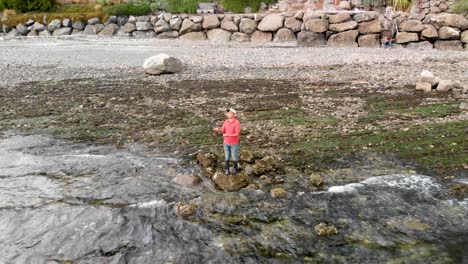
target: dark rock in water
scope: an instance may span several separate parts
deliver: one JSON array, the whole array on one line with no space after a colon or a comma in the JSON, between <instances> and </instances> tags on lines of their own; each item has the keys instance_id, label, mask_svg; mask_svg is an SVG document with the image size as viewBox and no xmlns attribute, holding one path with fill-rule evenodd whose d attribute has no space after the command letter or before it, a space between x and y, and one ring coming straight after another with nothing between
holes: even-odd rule
<instances>
[{"instance_id":1,"label":"dark rock in water","mask_svg":"<svg viewBox=\"0 0 468 264\"><path fill-rule=\"evenodd\" d=\"M314 227L315 231L319 236L330 236L338 234L338 228L335 226L330 224L320 223Z\"/></svg>"},{"instance_id":2,"label":"dark rock in water","mask_svg":"<svg viewBox=\"0 0 468 264\"><path fill-rule=\"evenodd\" d=\"M211 153L199 152L197 155L197 161L203 168L212 167L210 168L215 168L217 165L217 157L215 154Z\"/></svg>"},{"instance_id":3,"label":"dark rock in water","mask_svg":"<svg viewBox=\"0 0 468 264\"><path fill-rule=\"evenodd\" d=\"M195 175L185 174L179 174L181 175L177 175L174 180L176 183L180 185L189 187L190 186L195 186L202 182L202 180L199 176Z\"/></svg>"},{"instance_id":4,"label":"dark rock in water","mask_svg":"<svg viewBox=\"0 0 468 264\"><path fill-rule=\"evenodd\" d=\"M191 216L195 213L197 209L197 205L191 204L185 204L181 202L178 202L176 205L176 210L177 214L183 217L187 217Z\"/></svg>"},{"instance_id":5,"label":"dark rock in water","mask_svg":"<svg viewBox=\"0 0 468 264\"><path fill-rule=\"evenodd\" d=\"M237 191L249 185L249 177L243 173L240 173L232 175L227 175L223 173L219 172L218 172L214 174L213 179L217 186L223 190L228 192Z\"/></svg>"}]
</instances>

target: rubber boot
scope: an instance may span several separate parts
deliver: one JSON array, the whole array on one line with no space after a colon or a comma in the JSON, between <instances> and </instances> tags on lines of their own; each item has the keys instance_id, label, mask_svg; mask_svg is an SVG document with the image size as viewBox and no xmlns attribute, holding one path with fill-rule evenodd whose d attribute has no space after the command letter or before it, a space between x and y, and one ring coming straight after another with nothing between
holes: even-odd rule
<instances>
[{"instance_id":1,"label":"rubber boot","mask_svg":"<svg viewBox=\"0 0 468 264\"><path fill-rule=\"evenodd\" d=\"M238 162L234 162L234 165L232 173L235 174L238 172Z\"/></svg>"},{"instance_id":2,"label":"rubber boot","mask_svg":"<svg viewBox=\"0 0 468 264\"><path fill-rule=\"evenodd\" d=\"M229 169L229 161L225 161L225 173L226 175L230 174Z\"/></svg>"}]
</instances>

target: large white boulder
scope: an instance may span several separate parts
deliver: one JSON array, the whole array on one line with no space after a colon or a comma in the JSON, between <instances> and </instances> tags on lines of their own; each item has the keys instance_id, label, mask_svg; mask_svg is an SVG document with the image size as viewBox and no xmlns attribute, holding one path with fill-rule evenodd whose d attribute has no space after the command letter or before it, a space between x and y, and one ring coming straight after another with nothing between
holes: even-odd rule
<instances>
[{"instance_id":1,"label":"large white boulder","mask_svg":"<svg viewBox=\"0 0 468 264\"><path fill-rule=\"evenodd\" d=\"M143 67L146 73L152 75L158 75L166 73L177 73L183 70L183 66L182 62L178 59L174 57L164 54L159 54L149 58L144 61Z\"/></svg>"}]
</instances>

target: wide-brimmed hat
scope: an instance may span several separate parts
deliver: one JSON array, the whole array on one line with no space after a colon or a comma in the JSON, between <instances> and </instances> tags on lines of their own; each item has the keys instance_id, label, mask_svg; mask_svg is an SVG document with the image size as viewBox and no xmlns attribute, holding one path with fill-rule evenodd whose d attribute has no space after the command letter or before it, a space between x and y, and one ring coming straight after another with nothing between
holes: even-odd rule
<instances>
[{"instance_id":1,"label":"wide-brimmed hat","mask_svg":"<svg viewBox=\"0 0 468 264\"><path fill-rule=\"evenodd\" d=\"M235 109L231 108L230 108L226 110L228 111L226 112L230 112L234 114L237 114L237 111Z\"/></svg>"}]
</instances>

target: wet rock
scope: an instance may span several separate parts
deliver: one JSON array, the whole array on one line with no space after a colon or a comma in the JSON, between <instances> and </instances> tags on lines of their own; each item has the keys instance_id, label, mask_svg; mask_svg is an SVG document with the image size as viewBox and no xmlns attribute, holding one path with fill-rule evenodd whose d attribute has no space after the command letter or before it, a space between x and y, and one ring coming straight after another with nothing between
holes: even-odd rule
<instances>
[{"instance_id":1,"label":"wet rock","mask_svg":"<svg viewBox=\"0 0 468 264\"><path fill-rule=\"evenodd\" d=\"M261 43L270 42L272 39L272 33L270 32L265 32L258 30L251 35L250 41L254 43Z\"/></svg>"},{"instance_id":2,"label":"wet rock","mask_svg":"<svg viewBox=\"0 0 468 264\"><path fill-rule=\"evenodd\" d=\"M221 190L230 192L237 191L249 185L249 178L246 174L242 173L238 173L233 175L227 175L223 173L219 172L216 172L213 176L213 180L214 182Z\"/></svg>"},{"instance_id":3,"label":"wet rock","mask_svg":"<svg viewBox=\"0 0 468 264\"><path fill-rule=\"evenodd\" d=\"M52 20L50 23L49 23L47 27L48 31L52 32L62 27L62 23L61 20L57 19Z\"/></svg>"},{"instance_id":4,"label":"wet rock","mask_svg":"<svg viewBox=\"0 0 468 264\"><path fill-rule=\"evenodd\" d=\"M411 42L415 42L419 41L419 38L417 33L416 33L399 32L396 34L396 38L395 43L400 44Z\"/></svg>"},{"instance_id":5,"label":"wet rock","mask_svg":"<svg viewBox=\"0 0 468 264\"><path fill-rule=\"evenodd\" d=\"M381 31L381 25L379 20L373 20L371 21L359 23L358 30L360 34L373 34L380 33Z\"/></svg>"},{"instance_id":6,"label":"wet rock","mask_svg":"<svg viewBox=\"0 0 468 264\"><path fill-rule=\"evenodd\" d=\"M460 37L460 30L455 28L444 26L439 29L438 34L440 39L444 40L459 39Z\"/></svg>"},{"instance_id":7,"label":"wet rock","mask_svg":"<svg viewBox=\"0 0 468 264\"><path fill-rule=\"evenodd\" d=\"M203 168L212 167L210 168L215 168L217 165L217 157L214 153L199 152L196 157L197 161L197 163L201 165Z\"/></svg>"},{"instance_id":8,"label":"wet rock","mask_svg":"<svg viewBox=\"0 0 468 264\"><path fill-rule=\"evenodd\" d=\"M231 39L232 41L239 42L250 42L250 38L248 34L239 32L236 32L232 34Z\"/></svg>"},{"instance_id":9,"label":"wet rock","mask_svg":"<svg viewBox=\"0 0 468 264\"><path fill-rule=\"evenodd\" d=\"M207 34L208 39L214 42L226 42L230 41L232 33L228 31L219 28L215 28L208 31Z\"/></svg>"},{"instance_id":10,"label":"wet rock","mask_svg":"<svg viewBox=\"0 0 468 264\"><path fill-rule=\"evenodd\" d=\"M280 14L270 14L266 16L265 16L258 25L258 29L265 32L270 31L274 32L283 27L284 17Z\"/></svg>"},{"instance_id":11,"label":"wet rock","mask_svg":"<svg viewBox=\"0 0 468 264\"><path fill-rule=\"evenodd\" d=\"M295 41L296 39L296 38L292 30L284 28L280 28L282 29L278 30L275 36L273 41L276 42L282 42Z\"/></svg>"},{"instance_id":12,"label":"wet rock","mask_svg":"<svg viewBox=\"0 0 468 264\"><path fill-rule=\"evenodd\" d=\"M463 47L461 41L457 40L437 40L434 44L434 48L442 50L446 50L461 51L463 50Z\"/></svg>"},{"instance_id":13,"label":"wet rock","mask_svg":"<svg viewBox=\"0 0 468 264\"><path fill-rule=\"evenodd\" d=\"M159 54L157 55L146 59L143 65L143 68L147 74L154 75L158 75L166 73L177 73L183 70L183 66L182 62L178 59L174 57L164 54Z\"/></svg>"},{"instance_id":14,"label":"wet rock","mask_svg":"<svg viewBox=\"0 0 468 264\"><path fill-rule=\"evenodd\" d=\"M279 157L273 156L267 156L257 161L256 160L255 164L247 166L245 169L246 174L254 176L258 176L273 172L277 172L283 169L280 158Z\"/></svg>"},{"instance_id":15,"label":"wet rock","mask_svg":"<svg viewBox=\"0 0 468 264\"><path fill-rule=\"evenodd\" d=\"M338 228L332 224L320 223L314 227L314 229L317 235L322 236L330 236L338 234Z\"/></svg>"},{"instance_id":16,"label":"wet rock","mask_svg":"<svg viewBox=\"0 0 468 264\"><path fill-rule=\"evenodd\" d=\"M423 50L432 50L433 48L433 44L428 41L423 41L419 42L411 42L407 44L406 48L410 49Z\"/></svg>"},{"instance_id":17,"label":"wet rock","mask_svg":"<svg viewBox=\"0 0 468 264\"><path fill-rule=\"evenodd\" d=\"M442 92L447 92L453 89L454 87L454 82L453 82L449 80L440 80L437 86L436 90Z\"/></svg>"},{"instance_id":18,"label":"wet rock","mask_svg":"<svg viewBox=\"0 0 468 264\"><path fill-rule=\"evenodd\" d=\"M108 25L104 27L104 29L97 35L102 36L111 36L115 35L118 31L119 30L119 26L116 24L108 24Z\"/></svg>"},{"instance_id":19,"label":"wet rock","mask_svg":"<svg viewBox=\"0 0 468 264\"><path fill-rule=\"evenodd\" d=\"M75 29L80 30L84 30L86 26L85 22L81 20L77 20L77 21L73 23L72 28Z\"/></svg>"},{"instance_id":20,"label":"wet rock","mask_svg":"<svg viewBox=\"0 0 468 264\"><path fill-rule=\"evenodd\" d=\"M391 220L387 222L388 226L399 232L405 233L406 234L410 234L419 231L423 231L429 229L430 227L428 224L421 222L421 220L415 218L409 217L408 218L400 219L391 219Z\"/></svg>"},{"instance_id":21,"label":"wet rock","mask_svg":"<svg viewBox=\"0 0 468 264\"><path fill-rule=\"evenodd\" d=\"M310 19L304 22L304 24L305 30L311 32L319 33L323 33L327 31L328 29L328 25L329 23L327 19Z\"/></svg>"},{"instance_id":22,"label":"wet rock","mask_svg":"<svg viewBox=\"0 0 468 264\"><path fill-rule=\"evenodd\" d=\"M329 39L328 40L328 44L329 46L342 47L357 47L356 39L358 35L359 34L357 30L351 30L343 32L331 35Z\"/></svg>"},{"instance_id":23,"label":"wet rock","mask_svg":"<svg viewBox=\"0 0 468 264\"><path fill-rule=\"evenodd\" d=\"M376 48L380 47L380 38L379 34L367 34L369 35L365 35L359 36L358 41L359 48L360 47L367 47Z\"/></svg>"},{"instance_id":24,"label":"wet rock","mask_svg":"<svg viewBox=\"0 0 468 264\"><path fill-rule=\"evenodd\" d=\"M312 186L316 187L320 187L323 186L324 181L323 177L318 174L312 174L309 178L309 182L310 182Z\"/></svg>"},{"instance_id":25,"label":"wet rock","mask_svg":"<svg viewBox=\"0 0 468 264\"><path fill-rule=\"evenodd\" d=\"M277 189L272 189L270 192L271 197L276 198L281 198L287 195L288 193L287 191L281 188L275 188Z\"/></svg>"},{"instance_id":26,"label":"wet rock","mask_svg":"<svg viewBox=\"0 0 468 264\"><path fill-rule=\"evenodd\" d=\"M326 43L325 35L321 33L317 33L311 32L302 31L300 32L299 32L297 37L298 45L301 46L313 47L326 45L327 41Z\"/></svg>"},{"instance_id":27,"label":"wet rock","mask_svg":"<svg viewBox=\"0 0 468 264\"><path fill-rule=\"evenodd\" d=\"M215 173L216 173L216 169L213 167L207 167L202 169L203 175L204 175L209 178L212 179Z\"/></svg>"},{"instance_id":28,"label":"wet rock","mask_svg":"<svg viewBox=\"0 0 468 264\"><path fill-rule=\"evenodd\" d=\"M191 216L195 214L197 209L197 205L193 204L186 204L181 202L177 202L175 206L176 210L176 213L182 217L187 217Z\"/></svg>"},{"instance_id":29,"label":"wet rock","mask_svg":"<svg viewBox=\"0 0 468 264\"><path fill-rule=\"evenodd\" d=\"M217 28L220 26L220 22L219 19L217 15L209 15L204 17L202 25L204 29L212 29Z\"/></svg>"},{"instance_id":30,"label":"wet rock","mask_svg":"<svg viewBox=\"0 0 468 264\"><path fill-rule=\"evenodd\" d=\"M184 174L180 174L176 176L174 180L177 184L188 187L196 186L202 182L202 180L198 175Z\"/></svg>"},{"instance_id":31,"label":"wet rock","mask_svg":"<svg viewBox=\"0 0 468 264\"><path fill-rule=\"evenodd\" d=\"M285 17L284 27L287 28L291 29L294 32L298 32L300 31L302 26L302 22L299 20L293 17L287 17L286 19Z\"/></svg>"},{"instance_id":32,"label":"wet rock","mask_svg":"<svg viewBox=\"0 0 468 264\"><path fill-rule=\"evenodd\" d=\"M206 36L204 32L189 32L191 33L187 33L179 37L180 39L191 40L206 40Z\"/></svg>"}]
</instances>

